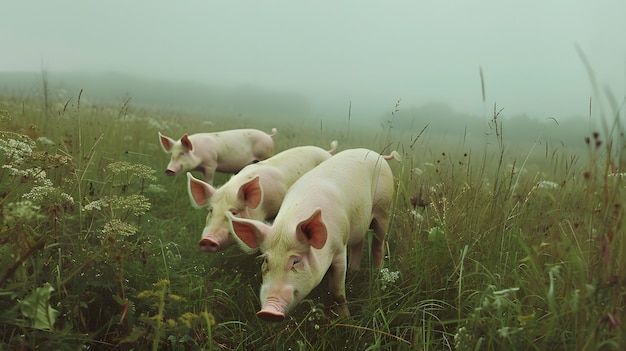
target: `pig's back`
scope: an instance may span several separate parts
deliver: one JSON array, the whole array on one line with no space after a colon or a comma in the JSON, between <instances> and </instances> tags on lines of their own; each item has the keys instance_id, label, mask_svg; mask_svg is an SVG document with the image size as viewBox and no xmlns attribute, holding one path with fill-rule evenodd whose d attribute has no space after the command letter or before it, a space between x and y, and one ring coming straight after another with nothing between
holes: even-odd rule
<instances>
[{"instance_id":1,"label":"pig's back","mask_svg":"<svg viewBox=\"0 0 626 351\"><path fill-rule=\"evenodd\" d=\"M389 188L393 189L393 178L389 164L377 153L367 149L350 149L338 153L322 163L296 181L288 192L284 202L306 203L308 207L312 206L323 207L358 207L367 210L368 204L380 202L377 198L381 191L388 192Z\"/></svg>"},{"instance_id":2,"label":"pig's back","mask_svg":"<svg viewBox=\"0 0 626 351\"><path fill-rule=\"evenodd\" d=\"M312 174L307 176L315 180L331 180L341 184L352 183L362 185L376 183L376 178L380 175L391 175L391 170L386 160L380 155L374 151L362 148L350 149L338 153L327 160L322 164L312 171Z\"/></svg>"},{"instance_id":3,"label":"pig's back","mask_svg":"<svg viewBox=\"0 0 626 351\"><path fill-rule=\"evenodd\" d=\"M268 166L274 169L275 172L280 175L284 184L291 186L294 182L317 166L331 157L330 153L322 148L314 146L301 146L285 150L266 160L258 163L261 166Z\"/></svg>"}]
</instances>

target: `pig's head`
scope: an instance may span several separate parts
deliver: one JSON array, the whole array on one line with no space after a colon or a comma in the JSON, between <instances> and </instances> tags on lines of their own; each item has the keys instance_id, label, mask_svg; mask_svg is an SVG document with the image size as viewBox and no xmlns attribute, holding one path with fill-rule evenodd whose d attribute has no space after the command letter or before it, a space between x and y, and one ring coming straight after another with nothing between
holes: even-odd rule
<instances>
[{"instance_id":1,"label":"pig's head","mask_svg":"<svg viewBox=\"0 0 626 351\"><path fill-rule=\"evenodd\" d=\"M250 218L250 210L256 209L262 201L263 195L260 185L259 175L242 184L238 189L234 189L226 184L212 195L212 199L206 219L206 225L202 234L202 238L199 243L200 249L206 252L216 252L229 246L235 243L235 239L230 234L230 228L229 219L227 213L234 217L241 218Z\"/></svg>"},{"instance_id":2,"label":"pig's head","mask_svg":"<svg viewBox=\"0 0 626 351\"><path fill-rule=\"evenodd\" d=\"M171 158L166 170L166 175L175 175L180 173L180 172L193 170L200 165L201 161L194 156L193 152L193 146L187 134L184 134L182 138L178 141L163 135L159 132L160 143L163 149L166 153L171 153Z\"/></svg>"},{"instance_id":3,"label":"pig's head","mask_svg":"<svg viewBox=\"0 0 626 351\"><path fill-rule=\"evenodd\" d=\"M272 226L253 220L237 218L228 213L232 231L235 235L240 246L244 249L250 251L259 249L264 253L259 257L263 260L261 266L263 281L260 291L260 297L263 307L257 314L259 318L268 321L282 321L291 310L319 284L328 268L314 252L323 248L327 240L327 229L321 217L321 210L317 209L310 217L295 224L291 221L283 221Z\"/></svg>"}]
</instances>

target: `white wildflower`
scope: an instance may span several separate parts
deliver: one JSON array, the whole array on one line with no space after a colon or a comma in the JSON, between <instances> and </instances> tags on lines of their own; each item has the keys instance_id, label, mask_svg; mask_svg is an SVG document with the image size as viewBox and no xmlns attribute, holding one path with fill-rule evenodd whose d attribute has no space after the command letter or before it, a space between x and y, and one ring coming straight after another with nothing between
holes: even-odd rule
<instances>
[{"instance_id":1,"label":"white wildflower","mask_svg":"<svg viewBox=\"0 0 626 351\"><path fill-rule=\"evenodd\" d=\"M52 181L48 179L45 171L38 167L29 168L25 169L18 169L10 166L10 174L16 176L34 181L35 184L42 186L52 187Z\"/></svg>"},{"instance_id":2,"label":"white wildflower","mask_svg":"<svg viewBox=\"0 0 626 351\"><path fill-rule=\"evenodd\" d=\"M29 192L22 195L22 198L32 201L36 203L44 204L51 207L64 207L73 206L74 200L69 194L65 193L60 189L49 185L42 186L34 186Z\"/></svg>"},{"instance_id":3,"label":"white wildflower","mask_svg":"<svg viewBox=\"0 0 626 351\"><path fill-rule=\"evenodd\" d=\"M8 170L8 174L11 175L20 176L23 171L17 168L10 164L5 164L0 167L2 168Z\"/></svg>"},{"instance_id":4,"label":"white wildflower","mask_svg":"<svg viewBox=\"0 0 626 351\"><path fill-rule=\"evenodd\" d=\"M472 349L474 345L472 345L473 340L472 336L469 332L465 326L459 328L454 336L454 343L456 347L457 350L461 350Z\"/></svg>"},{"instance_id":5,"label":"white wildflower","mask_svg":"<svg viewBox=\"0 0 626 351\"><path fill-rule=\"evenodd\" d=\"M626 172L621 172L623 173L612 173L608 174L608 176L613 177L623 178L626 177Z\"/></svg>"},{"instance_id":6,"label":"white wildflower","mask_svg":"<svg viewBox=\"0 0 626 351\"><path fill-rule=\"evenodd\" d=\"M106 235L110 235L115 234L125 236L130 236L135 234L138 232L139 228L131 224L122 221L118 219L113 219L106 224L102 230L102 234Z\"/></svg>"},{"instance_id":7,"label":"white wildflower","mask_svg":"<svg viewBox=\"0 0 626 351\"><path fill-rule=\"evenodd\" d=\"M130 195L128 196L123 196L105 197L91 202L83 207L83 211L98 210L109 207L113 210L130 211L133 215L140 216L146 213L151 208L151 204L145 196L141 195Z\"/></svg>"},{"instance_id":8,"label":"white wildflower","mask_svg":"<svg viewBox=\"0 0 626 351\"><path fill-rule=\"evenodd\" d=\"M0 139L0 151L3 151L9 159L18 158L22 158L26 155L32 153L34 146L35 148L34 142L30 141L31 142L20 141L13 139L3 140L5 139Z\"/></svg>"},{"instance_id":9,"label":"white wildflower","mask_svg":"<svg viewBox=\"0 0 626 351\"><path fill-rule=\"evenodd\" d=\"M415 222L419 222L422 221L423 217L422 214L421 214L414 209L413 209L411 210L410 211L411 215L412 215Z\"/></svg>"},{"instance_id":10,"label":"white wildflower","mask_svg":"<svg viewBox=\"0 0 626 351\"><path fill-rule=\"evenodd\" d=\"M399 277L399 272L400 271L390 272L388 268L384 268L380 270L381 274L381 280L383 284L382 287L383 291L387 288L387 284L391 284L395 282Z\"/></svg>"},{"instance_id":11,"label":"white wildflower","mask_svg":"<svg viewBox=\"0 0 626 351\"><path fill-rule=\"evenodd\" d=\"M142 179L155 180L157 179L153 174L157 171L150 167L142 164L128 162L126 161L119 161L107 165L107 169L116 174L125 173L136 176Z\"/></svg>"},{"instance_id":12,"label":"white wildflower","mask_svg":"<svg viewBox=\"0 0 626 351\"><path fill-rule=\"evenodd\" d=\"M45 145L55 145L55 142L50 139L46 137L41 136L37 138L37 140L40 144Z\"/></svg>"},{"instance_id":13,"label":"white wildflower","mask_svg":"<svg viewBox=\"0 0 626 351\"><path fill-rule=\"evenodd\" d=\"M117 197L116 201L111 203L112 208L116 210L130 211L132 213L136 216L140 216L146 213L150 209L151 205L149 201L145 196L141 195L131 195L123 197Z\"/></svg>"},{"instance_id":14,"label":"white wildflower","mask_svg":"<svg viewBox=\"0 0 626 351\"><path fill-rule=\"evenodd\" d=\"M108 197L104 197L99 199L98 199L87 204L83 207L83 211L100 210L109 206L110 202Z\"/></svg>"},{"instance_id":15,"label":"white wildflower","mask_svg":"<svg viewBox=\"0 0 626 351\"><path fill-rule=\"evenodd\" d=\"M547 181L545 180L538 183L537 187L541 189L557 189L559 186L559 184L555 182L551 181Z\"/></svg>"}]
</instances>

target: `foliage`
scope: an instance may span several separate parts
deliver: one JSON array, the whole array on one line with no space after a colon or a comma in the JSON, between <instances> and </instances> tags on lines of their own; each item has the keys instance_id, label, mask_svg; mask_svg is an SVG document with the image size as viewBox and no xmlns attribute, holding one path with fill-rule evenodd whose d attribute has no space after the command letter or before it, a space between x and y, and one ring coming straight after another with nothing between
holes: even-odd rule
<instances>
[{"instance_id":1,"label":"foliage","mask_svg":"<svg viewBox=\"0 0 626 351\"><path fill-rule=\"evenodd\" d=\"M260 280L258 263L234 247L214 256L198 252L197 242L206 213L192 209L187 196L185 177L168 178L161 172L168 160L158 145L157 130L173 135L203 130L197 116L134 107L126 101L116 107L81 101L81 94L57 104L46 114L39 98L9 96L0 100L0 317L1 349L217 350L334 349L429 349L484 350L517 349L594 350L619 349L625 345L626 243L624 225L625 163L623 130L590 131L579 149L564 149L560 143L530 137L524 146L507 144L508 127L497 107L485 128L485 137L472 142L461 136L455 145L424 127L393 130L399 119L399 102L383 130L351 132L349 127L321 126L318 131L285 125L254 124L262 130L278 127L277 151L302 144L327 145L331 140L340 139L340 148L368 147L378 151L397 149L403 152L403 163L392 161L397 187L383 270L369 270L366 258L359 271L347 273L347 295L352 318L341 320L329 313L325 282L315 289L284 323L270 324L256 318ZM212 118L213 130L241 127L240 120ZM226 176L220 175L215 182L225 182Z\"/></svg>"}]
</instances>

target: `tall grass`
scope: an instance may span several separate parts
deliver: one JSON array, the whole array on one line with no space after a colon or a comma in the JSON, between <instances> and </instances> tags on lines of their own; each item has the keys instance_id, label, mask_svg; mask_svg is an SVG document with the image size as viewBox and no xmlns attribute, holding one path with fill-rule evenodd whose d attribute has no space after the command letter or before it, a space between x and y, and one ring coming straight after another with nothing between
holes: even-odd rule
<instances>
[{"instance_id":1,"label":"tall grass","mask_svg":"<svg viewBox=\"0 0 626 351\"><path fill-rule=\"evenodd\" d=\"M286 122L272 125L214 117L205 125L200 116L135 107L127 99L117 105L93 104L77 94L76 98L55 103L26 96L10 96L0 99L0 157L4 163L0 171L0 317L1 349L222 350L294 350L381 349L486 350L517 349L594 350L617 349L625 346L626 240L624 230L624 133L590 130L578 153L534 137L523 146L507 144L507 122L496 107L489 123L487 138L474 143L462 136L455 142L430 134L425 125L414 131L393 130L394 112L385 128L370 131L321 124L317 130ZM285 322L271 325L256 318L260 277L258 263L234 247L213 256L199 252L197 245L206 214L190 207L184 177L166 178L163 172L168 157L158 147L157 130L177 138L183 133L243 127L278 128L277 151L305 143L325 147L331 140L340 139L339 148L368 147L378 151L401 150L404 161L390 161L396 177L396 193L383 270L374 272L365 261L360 271L348 273L346 285L351 319L337 320L328 313L325 282L313 291ZM215 182L227 181L223 174Z\"/></svg>"}]
</instances>

